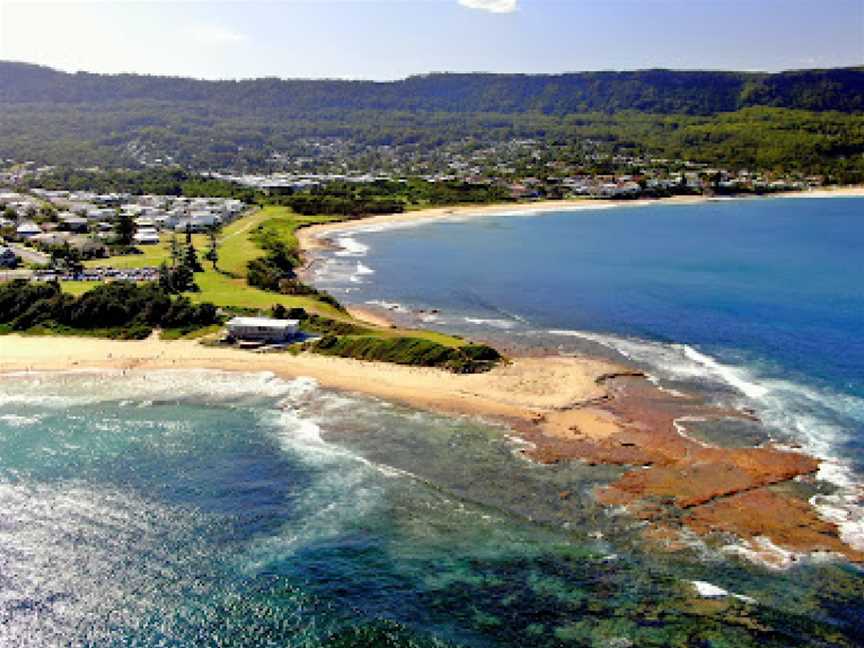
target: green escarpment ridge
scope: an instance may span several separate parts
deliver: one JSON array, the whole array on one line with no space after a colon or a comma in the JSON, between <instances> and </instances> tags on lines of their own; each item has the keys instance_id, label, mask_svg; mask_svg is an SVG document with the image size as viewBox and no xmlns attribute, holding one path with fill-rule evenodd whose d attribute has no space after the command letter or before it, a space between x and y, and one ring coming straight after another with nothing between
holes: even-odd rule
<instances>
[{"instance_id":1,"label":"green escarpment ridge","mask_svg":"<svg viewBox=\"0 0 864 648\"><path fill-rule=\"evenodd\" d=\"M227 105L302 114L322 110L357 110L447 112L540 112L549 114L636 111L660 114L706 115L758 106L819 111L861 112L864 108L864 68L791 71L773 74L736 72L651 70L623 72L586 72L548 75L536 74L443 73L415 76L393 82L279 79L268 78L237 81L210 81L129 74L107 75L84 73L70 74L35 65L0 62L0 103L56 102L109 104L123 101L140 100Z\"/></svg>"},{"instance_id":2,"label":"green escarpment ridge","mask_svg":"<svg viewBox=\"0 0 864 648\"><path fill-rule=\"evenodd\" d=\"M447 159L455 147L470 157L473 148L529 139L560 154L603 154L642 155L735 168L824 175L836 182L861 182L864 175L864 68L792 71L777 74L654 70L543 75L489 74L431 74L392 82L264 79L241 81L209 81L136 75L69 74L34 65L0 62L0 157L51 165L128 167L168 160L189 169L272 170L274 157L307 158L316 156L315 140L339 141L346 146L342 160L363 171L380 168L375 147L399 147L402 154Z\"/></svg>"}]
</instances>

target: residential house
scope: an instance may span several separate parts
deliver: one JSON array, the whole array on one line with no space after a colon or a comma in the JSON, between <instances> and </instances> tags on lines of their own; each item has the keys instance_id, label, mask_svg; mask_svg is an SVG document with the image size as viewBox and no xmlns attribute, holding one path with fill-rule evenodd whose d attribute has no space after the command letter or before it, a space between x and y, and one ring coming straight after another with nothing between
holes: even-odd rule
<instances>
[{"instance_id":1,"label":"residential house","mask_svg":"<svg viewBox=\"0 0 864 648\"><path fill-rule=\"evenodd\" d=\"M25 221L17 226L16 233L20 239L27 240L41 233L43 231L32 221Z\"/></svg>"},{"instance_id":2,"label":"residential house","mask_svg":"<svg viewBox=\"0 0 864 648\"><path fill-rule=\"evenodd\" d=\"M73 215L69 215L67 216L61 216L59 220L64 229L73 232L86 233L88 230L88 219Z\"/></svg>"},{"instance_id":3,"label":"residential house","mask_svg":"<svg viewBox=\"0 0 864 648\"><path fill-rule=\"evenodd\" d=\"M134 242L137 244L145 245L158 244L160 240L158 231L154 228L141 228L136 231L133 238Z\"/></svg>"}]
</instances>

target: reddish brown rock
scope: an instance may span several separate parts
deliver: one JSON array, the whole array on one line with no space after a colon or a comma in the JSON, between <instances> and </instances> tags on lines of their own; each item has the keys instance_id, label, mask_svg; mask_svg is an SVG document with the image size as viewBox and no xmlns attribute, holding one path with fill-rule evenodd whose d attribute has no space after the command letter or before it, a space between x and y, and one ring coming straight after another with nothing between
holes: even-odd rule
<instances>
[{"instance_id":1,"label":"reddish brown rock","mask_svg":"<svg viewBox=\"0 0 864 648\"><path fill-rule=\"evenodd\" d=\"M766 487L816 472L819 461L802 453L767 447L721 448L692 439L675 421L684 417L714 418L733 417L752 419L752 414L709 407L691 397L676 398L655 388L640 377L623 374L603 378L609 391L601 407L594 401L582 407L549 412L522 432L534 445L527 455L544 463L572 460L634 467L615 482L597 491L598 500L603 504L627 506L633 516L652 522L645 534L669 549L681 548L680 531L686 527L702 536L718 532L733 534L746 542L765 537L780 548L793 552L830 551L860 562L862 554L845 545L838 536L836 526L819 518L808 502L789 495L778 495Z\"/></svg>"},{"instance_id":2,"label":"reddish brown rock","mask_svg":"<svg viewBox=\"0 0 864 648\"><path fill-rule=\"evenodd\" d=\"M855 562L864 562L864 552L856 551L844 543L838 536L836 526L820 518L807 502L792 496L774 492L766 487L720 499L688 511L681 522L699 535L706 536L713 533L724 533L747 539L765 537L784 549L802 553L816 551L836 552Z\"/></svg>"}]
</instances>

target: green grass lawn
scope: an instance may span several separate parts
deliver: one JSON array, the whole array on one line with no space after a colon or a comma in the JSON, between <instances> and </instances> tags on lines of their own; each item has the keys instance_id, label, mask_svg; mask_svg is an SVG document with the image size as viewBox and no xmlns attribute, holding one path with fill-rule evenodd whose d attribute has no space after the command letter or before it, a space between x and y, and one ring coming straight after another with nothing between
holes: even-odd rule
<instances>
[{"instance_id":1,"label":"green grass lawn","mask_svg":"<svg viewBox=\"0 0 864 648\"><path fill-rule=\"evenodd\" d=\"M193 302L210 302L217 306L267 310L279 303L287 308L300 307L309 312L344 321L351 321L350 316L312 297L284 295L264 291L248 285L245 279L247 262L264 254L255 241L255 235L263 230L284 240L293 251L299 247L295 232L301 226L341 220L335 216L304 216L293 213L289 207L267 206L250 212L223 228L219 235L217 271L203 256L209 246L208 235L194 234L192 239L205 270L194 275L201 292L187 294ZM143 254L114 257L87 261L87 267L106 266L124 269L159 265L164 262L170 262L170 233L165 233L158 245L138 246ZM421 338L447 346L460 346L466 343L462 339L434 331L384 329L365 325L375 335L383 337L409 336ZM63 282L63 291L79 296L97 284L84 282ZM185 246L185 235L178 234L178 243Z\"/></svg>"},{"instance_id":2,"label":"green grass lawn","mask_svg":"<svg viewBox=\"0 0 864 648\"><path fill-rule=\"evenodd\" d=\"M260 309L268 309L277 304L283 304L286 308L301 307L308 311L331 317L342 318L347 317L335 308L311 297L284 295L264 291L246 284L245 279L231 277L215 272L208 268L204 273L196 273L195 280L201 291L197 293L188 293L189 298L195 302L209 302L222 307L236 307Z\"/></svg>"},{"instance_id":3,"label":"green grass lawn","mask_svg":"<svg viewBox=\"0 0 864 648\"><path fill-rule=\"evenodd\" d=\"M326 222L334 218L329 216L315 217L296 216L286 207L268 206L245 215L228 225L220 232L218 251L218 271L213 269L211 264L202 258L204 272L196 273L195 280L201 291L187 295L195 302L209 301L218 306L267 309L278 303L288 307L302 307L308 311L331 317L346 317L335 308L310 297L281 295L264 291L247 285L245 279L247 262L264 254L250 236L263 224L289 238L290 245L297 247L294 232L299 225L305 223ZM164 262L170 262L170 242L172 235L166 232L158 245L138 246L143 254L121 256L86 261L87 267L106 266L122 269L157 266ZM96 284L77 282L63 282L64 291L77 295L87 291ZM191 237L193 243L201 258L209 247L208 235L196 234ZM185 245L185 234L176 236L180 245Z\"/></svg>"}]
</instances>

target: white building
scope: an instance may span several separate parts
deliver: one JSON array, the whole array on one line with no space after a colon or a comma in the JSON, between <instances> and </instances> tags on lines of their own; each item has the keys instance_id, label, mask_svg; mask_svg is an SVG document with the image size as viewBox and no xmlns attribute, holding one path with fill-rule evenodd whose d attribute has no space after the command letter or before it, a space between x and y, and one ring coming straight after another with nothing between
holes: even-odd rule
<instances>
[{"instance_id":1,"label":"white building","mask_svg":"<svg viewBox=\"0 0 864 648\"><path fill-rule=\"evenodd\" d=\"M158 244L160 241L159 232L154 228L142 228L137 230L133 238L135 243L145 245Z\"/></svg>"},{"instance_id":2,"label":"white building","mask_svg":"<svg viewBox=\"0 0 864 648\"><path fill-rule=\"evenodd\" d=\"M164 229L173 229L177 224L179 219L175 216L170 214L166 214L154 217L153 220L157 228Z\"/></svg>"},{"instance_id":3,"label":"white building","mask_svg":"<svg viewBox=\"0 0 864 648\"><path fill-rule=\"evenodd\" d=\"M115 208L89 208L86 213L88 220L97 221L104 221L113 220L116 214Z\"/></svg>"},{"instance_id":4,"label":"white building","mask_svg":"<svg viewBox=\"0 0 864 648\"><path fill-rule=\"evenodd\" d=\"M25 221L17 227L16 232L19 238L24 239L29 239L41 233L43 231L32 221Z\"/></svg>"},{"instance_id":5,"label":"white building","mask_svg":"<svg viewBox=\"0 0 864 648\"><path fill-rule=\"evenodd\" d=\"M142 216L135 219L134 222L137 228L142 229L152 229L156 227L154 219L148 216Z\"/></svg>"},{"instance_id":6,"label":"white building","mask_svg":"<svg viewBox=\"0 0 864 648\"><path fill-rule=\"evenodd\" d=\"M299 330L299 320L287 320L253 317L234 317L227 324L228 332L231 337L239 341L250 341L266 343L280 343L285 342L296 336Z\"/></svg>"}]
</instances>

